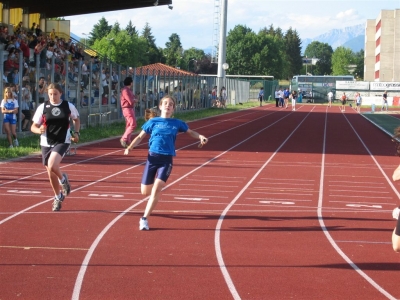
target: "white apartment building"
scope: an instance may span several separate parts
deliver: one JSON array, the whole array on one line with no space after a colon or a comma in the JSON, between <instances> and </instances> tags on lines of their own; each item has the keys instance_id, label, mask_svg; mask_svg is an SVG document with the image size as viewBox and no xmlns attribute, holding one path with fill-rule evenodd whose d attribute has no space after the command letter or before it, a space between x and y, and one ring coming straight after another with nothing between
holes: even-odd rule
<instances>
[{"instance_id":1,"label":"white apartment building","mask_svg":"<svg viewBox=\"0 0 400 300\"><path fill-rule=\"evenodd\" d=\"M377 20L367 20L365 32L365 43L364 74L364 81L395 82L400 82L400 9L393 10L382 10L376 19Z\"/></svg>"}]
</instances>

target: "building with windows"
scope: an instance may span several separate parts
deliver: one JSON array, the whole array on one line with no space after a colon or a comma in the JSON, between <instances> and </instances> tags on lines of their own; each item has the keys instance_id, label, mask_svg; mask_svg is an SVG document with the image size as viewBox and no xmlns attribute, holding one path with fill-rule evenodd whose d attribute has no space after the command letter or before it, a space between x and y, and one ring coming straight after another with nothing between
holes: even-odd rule
<instances>
[{"instance_id":1,"label":"building with windows","mask_svg":"<svg viewBox=\"0 0 400 300\"><path fill-rule=\"evenodd\" d=\"M396 82L400 82L400 9L393 10L382 10L376 19L377 20L367 20L366 24L365 39L364 77L364 81Z\"/></svg>"}]
</instances>

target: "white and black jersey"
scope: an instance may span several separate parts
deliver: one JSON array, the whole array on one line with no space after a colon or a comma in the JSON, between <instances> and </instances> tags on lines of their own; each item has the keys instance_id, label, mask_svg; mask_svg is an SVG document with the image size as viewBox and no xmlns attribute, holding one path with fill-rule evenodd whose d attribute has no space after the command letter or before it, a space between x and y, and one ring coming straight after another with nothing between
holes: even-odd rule
<instances>
[{"instance_id":1,"label":"white and black jersey","mask_svg":"<svg viewBox=\"0 0 400 300\"><path fill-rule=\"evenodd\" d=\"M71 143L70 124L70 119L75 119L79 117L79 114L75 106L67 101L62 101L58 104L53 104L49 101L47 101L40 105L37 110L33 118L34 123L39 125L46 124L46 132L41 135L40 144L42 146L52 147L57 144L64 143Z\"/></svg>"}]
</instances>

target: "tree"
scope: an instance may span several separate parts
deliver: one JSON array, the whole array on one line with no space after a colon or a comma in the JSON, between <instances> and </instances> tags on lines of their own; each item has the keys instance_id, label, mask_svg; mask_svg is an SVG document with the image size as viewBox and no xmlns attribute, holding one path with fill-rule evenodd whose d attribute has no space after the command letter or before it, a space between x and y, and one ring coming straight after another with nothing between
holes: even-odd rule
<instances>
[{"instance_id":1,"label":"tree","mask_svg":"<svg viewBox=\"0 0 400 300\"><path fill-rule=\"evenodd\" d=\"M88 40L89 45L93 45L96 40L100 40L101 39L109 34L112 28L112 26L107 24L109 23L107 21L104 17L102 17L97 24L94 25L92 30L89 35L90 35L89 39Z\"/></svg>"},{"instance_id":2,"label":"tree","mask_svg":"<svg viewBox=\"0 0 400 300\"><path fill-rule=\"evenodd\" d=\"M195 72L198 68L197 64L205 55L204 51L193 47L183 52L183 58L182 60L184 61L185 65L184 69L190 71Z\"/></svg>"},{"instance_id":3,"label":"tree","mask_svg":"<svg viewBox=\"0 0 400 300\"><path fill-rule=\"evenodd\" d=\"M143 64L148 64L148 59L145 53L147 42L145 39L137 36L131 37L126 30L121 30L116 34L113 32L106 36L101 39L95 41L95 42L92 48L115 63L121 64L122 65L135 67L145 65Z\"/></svg>"},{"instance_id":4,"label":"tree","mask_svg":"<svg viewBox=\"0 0 400 300\"><path fill-rule=\"evenodd\" d=\"M132 38L134 35L138 35L138 33L135 26L134 27L131 20L130 20L127 25L125 30L127 31L128 35L130 35Z\"/></svg>"},{"instance_id":5,"label":"tree","mask_svg":"<svg viewBox=\"0 0 400 300\"><path fill-rule=\"evenodd\" d=\"M304 53L308 58L317 58L318 60L315 66L312 66L312 73L316 75L328 75L332 73L331 59L333 51L332 47L328 44L315 41L308 45Z\"/></svg>"},{"instance_id":6,"label":"tree","mask_svg":"<svg viewBox=\"0 0 400 300\"><path fill-rule=\"evenodd\" d=\"M165 52L166 56L166 63L171 66L177 66L181 64L182 57L183 53L182 46L181 44L179 35L175 33L174 33L169 37L169 41L166 44Z\"/></svg>"},{"instance_id":7,"label":"tree","mask_svg":"<svg viewBox=\"0 0 400 300\"><path fill-rule=\"evenodd\" d=\"M364 50L360 50L360 51L354 54L354 63L356 66L354 73L357 80L357 78L362 80L364 77Z\"/></svg>"},{"instance_id":8,"label":"tree","mask_svg":"<svg viewBox=\"0 0 400 300\"><path fill-rule=\"evenodd\" d=\"M281 40L278 36L270 35L268 31L262 30L256 35L251 29L241 25L237 25L234 29L229 32L227 39L227 61L230 66L228 72L229 74L242 75L272 75L275 77L280 78L283 64L281 52L282 46Z\"/></svg>"},{"instance_id":9,"label":"tree","mask_svg":"<svg viewBox=\"0 0 400 300\"><path fill-rule=\"evenodd\" d=\"M351 49L340 46L340 47L336 48L332 55L332 75L348 75L349 73L349 65L351 65L354 61L354 54Z\"/></svg>"},{"instance_id":10,"label":"tree","mask_svg":"<svg viewBox=\"0 0 400 300\"><path fill-rule=\"evenodd\" d=\"M142 31L142 33L141 37L147 41L147 45L146 49L147 49L146 53L150 64L155 63L156 63L160 61L161 56L160 52L155 43L155 39L151 31L151 28L148 23L146 23Z\"/></svg>"},{"instance_id":11,"label":"tree","mask_svg":"<svg viewBox=\"0 0 400 300\"><path fill-rule=\"evenodd\" d=\"M286 55L286 59L288 64L284 74L286 78L291 79L295 75L300 74L302 66L301 45L301 40L296 30L294 30L290 27L286 33L284 37L284 47Z\"/></svg>"},{"instance_id":12,"label":"tree","mask_svg":"<svg viewBox=\"0 0 400 300\"><path fill-rule=\"evenodd\" d=\"M115 22L113 26L112 27L111 32L115 33L113 34L118 34L121 30L119 22Z\"/></svg>"}]
</instances>

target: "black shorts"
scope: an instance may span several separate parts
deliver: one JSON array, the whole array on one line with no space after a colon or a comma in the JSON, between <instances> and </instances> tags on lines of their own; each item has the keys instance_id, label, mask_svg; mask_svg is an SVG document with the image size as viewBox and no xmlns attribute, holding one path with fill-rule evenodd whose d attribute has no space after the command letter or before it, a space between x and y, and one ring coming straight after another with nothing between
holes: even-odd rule
<instances>
[{"instance_id":1,"label":"black shorts","mask_svg":"<svg viewBox=\"0 0 400 300\"><path fill-rule=\"evenodd\" d=\"M343 106L344 105L346 104L346 100L343 100L341 101Z\"/></svg>"},{"instance_id":2,"label":"black shorts","mask_svg":"<svg viewBox=\"0 0 400 300\"><path fill-rule=\"evenodd\" d=\"M64 157L66 153L69 149L70 148L70 144L68 143L59 143L61 144L57 144L53 147L41 146L42 156L42 161L43 165L47 166L48 164L48 160L52 152L56 152L57 153L62 157Z\"/></svg>"},{"instance_id":3,"label":"black shorts","mask_svg":"<svg viewBox=\"0 0 400 300\"><path fill-rule=\"evenodd\" d=\"M22 110L22 112L24 115L26 119L30 120L31 118L31 114L30 110Z\"/></svg>"},{"instance_id":4,"label":"black shorts","mask_svg":"<svg viewBox=\"0 0 400 300\"><path fill-rule=\"evenodd\" d=\"M141 183L144 185L149 185L154 184L155 178L157 178L165 182L167 181L171 173L173 164L173 156L169 155L165 155L149 152L148 157L145 168L143 174Z\"/></svg>"},{"instance_id":5,"label":"black shorts","mask_svg":"<svg viewBox=\"0 0 400 300\"><path fill-rule=\"evenodd\" d=\"M397 221L397 224L395 232L396 235L400 236L400 216Z\"/></svg>"}]
</instances>

